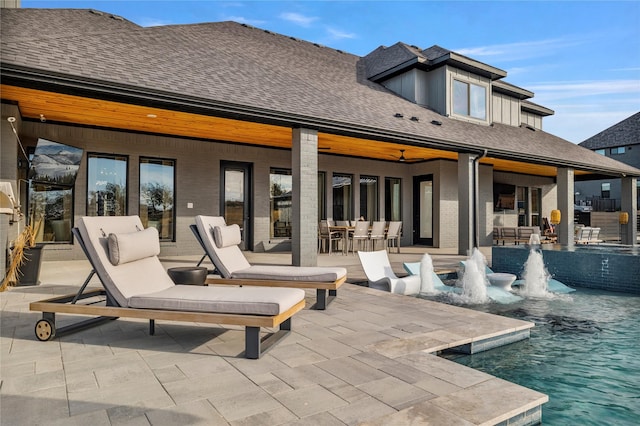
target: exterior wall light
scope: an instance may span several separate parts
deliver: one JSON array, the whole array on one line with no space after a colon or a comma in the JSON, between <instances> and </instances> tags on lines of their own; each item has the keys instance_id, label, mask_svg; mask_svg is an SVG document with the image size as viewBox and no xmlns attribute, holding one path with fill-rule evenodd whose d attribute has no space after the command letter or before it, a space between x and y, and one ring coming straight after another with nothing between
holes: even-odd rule
<instances>
[{"instance_id":1,"label":"exterior wall light","mask_svg":"<svg viewBox=\"0 0 640 426\"><path fill-rule=\"evenodd\" d=\"M561 211L559 210L553 210L551 211L550 222L551 224L556 225L560 223L561 221Z\"/></svg>"},{"instance_id":2,"label":"exterior wall light","mask_svg":"<svg viewBox=\"0 0 640 426\"><path fill-rule=\"evenodd\" d=\"M621 225L625 225L628 224L629 220L629 216L628 212L620 212L619 217L619 222Z\"/></svg>"}]
</instances>

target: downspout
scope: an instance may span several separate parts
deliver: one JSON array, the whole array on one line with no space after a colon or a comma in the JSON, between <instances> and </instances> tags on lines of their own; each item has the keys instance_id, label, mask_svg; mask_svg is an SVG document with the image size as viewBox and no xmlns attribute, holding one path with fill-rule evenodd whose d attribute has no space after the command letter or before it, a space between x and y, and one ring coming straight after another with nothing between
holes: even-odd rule
<instances>
[{"instance_id":1,"label":"downspout","mask_svg":"<svg viewBox=\"0 0 640 426\"><path fill-rule=\"evenodd\" d=\"M484 149L482 154L479 156L474 158L473 163L474 185L473 192L474 190L473 199L473 224L474 228L473 243L473 247L479 248L479 218L480 214L479 209L480 202L479 197L479 161L483 158L487 156L487 149Z\"/></svg>"}]
</instances>

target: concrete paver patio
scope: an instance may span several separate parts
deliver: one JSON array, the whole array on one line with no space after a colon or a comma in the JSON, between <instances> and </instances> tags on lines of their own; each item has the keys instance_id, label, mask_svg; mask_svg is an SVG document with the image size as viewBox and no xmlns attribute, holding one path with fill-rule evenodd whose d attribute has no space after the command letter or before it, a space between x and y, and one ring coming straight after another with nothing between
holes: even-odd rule
<instances>
[{"instance_id":1,"label":"concrete paver patio","mask_svg":"<svg viewBox=\"0 0 640 426\"><path fill-rule=\"evenodd\" d=\"M304 310L294 316L292 333L258 360L243 359L244 333L240 327L219 327L189 323L156 322L156 334L150 337L146 320L121 319L45 342L36 341L33 327L41 315L28 310L29 302L61 294L75 293L91 268L86 261L64 262L44 262L40 286L12 288L0 295L2 306L0 359L2 380L0 421L2 425L32 424L153 425L177 424L236 425L316 425L497 424L533 412L548 399L545 395L437 357L437 351L531 327L530 323L421 299L386 293L353 284L342 285L337 297L326 311ZM354 256L321 256L319 264L346 265L352 283L364 277ZM252 262L287 263L287 255L250 254ZM163 259L165 266L194 265L197 257ZM416 261L421 253L393 255L394 269L404 261ZM454 255L442 263L434 257L435 267L448 268L458 262ZM58 326L77 318L58 314ZM316 292L308 290L307 306L312 306ZM95 277L89 286L100 286Z\"/></svg>"}]
</instances>

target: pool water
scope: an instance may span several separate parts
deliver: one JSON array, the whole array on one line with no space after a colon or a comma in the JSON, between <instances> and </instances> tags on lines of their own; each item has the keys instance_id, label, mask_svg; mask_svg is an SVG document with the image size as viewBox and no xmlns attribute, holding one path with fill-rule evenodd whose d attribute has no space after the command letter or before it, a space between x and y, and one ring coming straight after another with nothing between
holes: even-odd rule
<instances>
[{"instance_id":1,"label":"pool water","mask_svg":"<svg viewBox=\"0 0 640 426\"><path fill-rule=\"evenodd\" d=\"M640 296L587 289L579 289L568 295L559 295L550 299L528 299L508 305L489 304L466 307L506 316L535 322L530 339L474 355L444 354L447 358L495 376L547 394L550 401L543 405L543 423L553 425L640 425Z\"/></svg>"}]
</instances>

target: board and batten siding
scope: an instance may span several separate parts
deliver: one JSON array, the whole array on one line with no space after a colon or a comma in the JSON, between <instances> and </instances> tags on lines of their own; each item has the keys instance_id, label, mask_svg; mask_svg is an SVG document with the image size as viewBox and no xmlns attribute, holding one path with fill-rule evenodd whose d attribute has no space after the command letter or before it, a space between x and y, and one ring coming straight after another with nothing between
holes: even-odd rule
<instances>
[{"instance_id":1,"label":"board and batten siding","mask_svg":"<svg viewBox=\"0 0 640 426\"><path fill-rule=\"evenodd\" d=\"M492 99L492 122L514 126L518 126L521 124L520 107L519 100L515 98L502 93L493 92L491 97Z\"/></svg>"},{"instance_id":2,"label":"board and batten siding","mask_svg":"<svg viewBox=\"0 0 640 426\"><path fill-rule=\"evenodd\" d=\"M522 123L526 124L535 128L536 129L543 130L542 125L542 117L539 115L531 113L524 111L523 110L521 114L522 118Z\"/></svg>"},{"instance_id":3,"label":"board and batten siding","mask_svg":"<svg viewBox=\"0 0 640 426\"><path fill-rule=\"evenodd\" d=\"M395 76L387 80L382 83L385 87L409 101L419 103L416 98L416 79L415 70L411 70L411 71Z\"/></svg>"}]
</instances>

